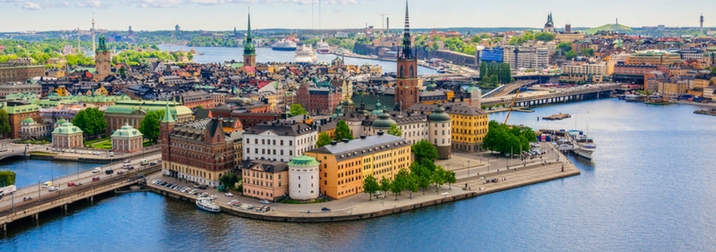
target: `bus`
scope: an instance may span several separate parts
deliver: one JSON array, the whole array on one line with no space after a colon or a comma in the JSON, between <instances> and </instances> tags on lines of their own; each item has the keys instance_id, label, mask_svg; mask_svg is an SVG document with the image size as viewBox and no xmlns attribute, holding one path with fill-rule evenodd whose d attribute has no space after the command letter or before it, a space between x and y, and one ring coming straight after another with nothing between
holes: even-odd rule
<instances>
[{"instance_id":1,"label":"bus","mask_svg":"<svg viewBox=\"0 0 716 252\"><path fill-rule=\"evenodd\" d=\"M149 162L145 159L141 159L143 160L140 160L140 165L145 166L146 164L147 166Z\"/></svg>"}]
</instances>

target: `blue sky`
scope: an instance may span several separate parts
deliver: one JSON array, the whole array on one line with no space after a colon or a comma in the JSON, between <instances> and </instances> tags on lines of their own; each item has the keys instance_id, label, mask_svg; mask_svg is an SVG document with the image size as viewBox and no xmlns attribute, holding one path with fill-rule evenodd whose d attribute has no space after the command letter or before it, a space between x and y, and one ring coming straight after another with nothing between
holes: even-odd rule
<instances>
[{"instance_id":1,"label":"blue sky","mask_svg":"<svg viewBox=\"0 0 716 252\"><path fill-rule=\"evenodd\" d=\"M250 5L252 14L252 27L257 28L359 28L369 25L381 28L381 13L385 13L390 19L392 28L403 26L405 0L321 0L320 25L319 20L318 0L0 0L0 24L0 31L24 31L65 30L76 29L79 23L82 30L90 28L93 13L100 29L125 30L130 26L135 30L170 30L178 23L183 30L231 30L235 25L240 29L246 28L246 13ZM552 11L556 27L562 27L569 22L574 27L592 27L614 22L619 17L619 23L635 27L660 25L673 26L698 26L698 15L704 13L706 27L716 27L716 0L686 0L676 1L654 0L649 1L635 0L603 0L597 1L569 0L410 0L411 26L421 28L464 27L541 27L545 23L547 14Z\"/></svg>"}]
</instances>

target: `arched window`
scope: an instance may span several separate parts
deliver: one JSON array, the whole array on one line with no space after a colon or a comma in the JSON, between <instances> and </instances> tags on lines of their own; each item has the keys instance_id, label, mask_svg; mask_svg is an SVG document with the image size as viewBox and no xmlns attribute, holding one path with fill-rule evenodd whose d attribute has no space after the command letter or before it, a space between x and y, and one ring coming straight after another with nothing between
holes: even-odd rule
<instances>
[{"instance_id":1,"label":"arched window","mask_svg":"<svg viewBox=\"0 0 716 252\"><path fill-rule=\"evenodd\" d=\"M412 65L410 67L410 78L414 78L415 77L414 74L414 69Z\"/></svg>"},{"instance_id":2,"label":"arched window","mask_svg":"<svg viewBox=\"0 0 716 252\"><path fill-rule=\"evenodd\" d=\"M400 66L400 73L399 77L402 78L405 76L404 73L404 67L402 66Z\"/></svg>"}]
</instances>

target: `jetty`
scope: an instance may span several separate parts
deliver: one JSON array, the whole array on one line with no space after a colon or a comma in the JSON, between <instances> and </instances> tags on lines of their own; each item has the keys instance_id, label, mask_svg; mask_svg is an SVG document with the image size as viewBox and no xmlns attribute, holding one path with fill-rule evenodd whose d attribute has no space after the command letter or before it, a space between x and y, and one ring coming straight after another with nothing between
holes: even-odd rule
<instances>
[{"instance_id":1,"label":"jetty","mask_svg":"<svg viewBox=\"0 0 716 252\"><path fill-rule=\"evenodd\" d=\"M567 118L571 118L571 116L570 114L566 114L558 113L560 114L556 114L549 116L542 117L543 120L562 120Z\"/></svg>"},{"instance_id":2,"label":"jetty","mask_svg":"<svg viewBox=\"0 0 716 252\"><path fill-rule=\"evenodd\" d=\"M697 114L707 115L716 116L716 109L712 109L708 110L696 110L692 113Z\"/></svg>"}]
</instances>

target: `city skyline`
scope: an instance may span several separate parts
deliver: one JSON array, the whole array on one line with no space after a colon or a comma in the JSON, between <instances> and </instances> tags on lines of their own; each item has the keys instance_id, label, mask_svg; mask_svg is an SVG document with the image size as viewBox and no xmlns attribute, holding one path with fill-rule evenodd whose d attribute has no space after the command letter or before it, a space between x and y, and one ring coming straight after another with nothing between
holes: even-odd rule
<instances>
[{"instance_id":1,"label":"city skyline","mask_svg":"<svg viewBox=\"0 0 716 252\"><path fill-rule=\"evenodd\" d=\"M64 1L44 0L27 1L21 0L0 0L0 5L5 10L10 10L4 16L6 20L30 20L3 27L2 32L29 31L65 30L78 29L89 30L93 13L99 29L126 30L130 26L135 30L172 30L177 23L183 30L231 30L235 27L242 29L246 27L246 16L250 5L252 10L255 29L285 28L292 29L318 29L363 28L367 25L376 28L384 28L381 12L392 20L390 27L400 29L405 0L380 1L376 0L322 0L319 13L319 0L68 0ZM668 27L698 27L699 16L703 13L706 27L716 27L716 21L712 22L710 17L716 18L716 2L707 2L694 0L681 2L675 9L672 2L662 1L637 2L619 1L587 2L577 5L568 0L548 1L484 1L454 0L444 1L410 0L412 28L480 27L525 27L542 28L549 12L553 13L555 25L558 29L569 23L574 27L597 27L608 23L613 24L618 19L620 24L635 27L664 25ZM641 12L639 8L646 9L649 13Z\"/></svg>"}]
</instances>

